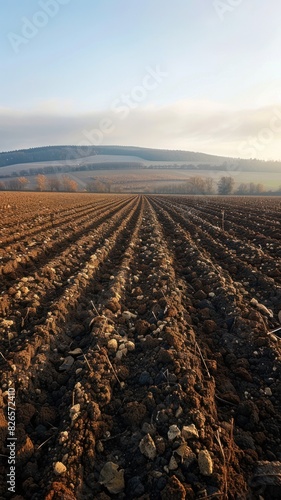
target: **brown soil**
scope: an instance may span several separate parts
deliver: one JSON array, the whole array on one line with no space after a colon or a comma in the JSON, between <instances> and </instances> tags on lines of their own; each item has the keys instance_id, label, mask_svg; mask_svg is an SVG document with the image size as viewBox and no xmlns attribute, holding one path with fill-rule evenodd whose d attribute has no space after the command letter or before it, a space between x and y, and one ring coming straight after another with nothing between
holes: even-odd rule
<instances>
[{"instance_id":1,"label":"brown soil","mask_svg":"<svg viewBox=\"0 0 281 500\"><path fill-rule=\"evenodd\" d=\"M134 499L277 499L281 497L281 363L281 330L271 333L280 326L281 295L280 244L281 203L279 199L229 198L69 194L3 193L0 224L0 269L1 279L0 326L1 349L0 430L0 498L46 500ZM7 407L9 386L16 389L16 431L17 441L16 494L7 492Z\"/></svg>"}]
</instances>

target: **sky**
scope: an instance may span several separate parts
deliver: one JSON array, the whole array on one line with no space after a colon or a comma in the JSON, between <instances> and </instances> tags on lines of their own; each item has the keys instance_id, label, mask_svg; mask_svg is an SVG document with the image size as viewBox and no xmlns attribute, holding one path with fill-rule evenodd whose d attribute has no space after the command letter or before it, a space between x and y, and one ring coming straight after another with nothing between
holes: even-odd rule
<instances>
[{"instance_id":1,"label":"sky","mask_svg":"<svg viewBox=\"0 0 281 500\"><path fill-rule=\"evenodd\" d=\"M1 13L0 24L0 151L50 145L121 145L188 150L233 157L281 160L281 32L280 28L281 4L279 0L158 0L0 0Z\"/></svg>"}]
</instances>

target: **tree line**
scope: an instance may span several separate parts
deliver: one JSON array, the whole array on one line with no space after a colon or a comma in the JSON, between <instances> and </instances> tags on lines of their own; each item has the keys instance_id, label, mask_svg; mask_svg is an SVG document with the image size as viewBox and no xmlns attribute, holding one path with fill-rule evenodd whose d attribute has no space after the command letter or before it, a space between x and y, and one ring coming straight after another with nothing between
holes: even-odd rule
<instances>
[{"instance_id":1,"label":"tree line","mask_svg":"<svg viewBox=\"0 0 281 500\"><path fill-rule=\"evenodd\" d=\"M47 177L42 174L38 174L36 178L35 189L36 190L41 192L46 191L55 191L78 192L78 183L69 177L68 176L56 177ZM0 190L20 191L28 188L29 181L26 177L23 176L10 179L7 181L0 181Z\"/></svg>"},{"instance_id":2,"label":"tree line","mask_svg":"<svg viewBox=\"0 0 281 500\"><path fill-rule=\"evenodd\" d=\"M154 189L154 193L173 194L209 195L217 194L222 195L228 195L232 194L237 195L277 195L281 194L281 185L277 191L266 190L263 184L250 182L251 183L241 183L235 189L235 180L230 176L222 176L216 184L214 182L212 178L204 178L199 176L195 176L188 179L187 181L179 183L175 183L157 187Z\"/></svg>"},{"instance_id":3,"label":"tree line","mask_svg":"<svg viewBox=\"0 0 281 500\"><path fill-rule=\"evenodd\" d=\"M193 176L186 181L179 183L172 183L155 187L149 187L144 191L148 193L165 194L207 195L212 195L216 194L223 195L269 195L281 195L281 186L276 191L266 190L263 184L259 183L240 183L236 188L234 179L230 176L222 176L216 184L213 179L209 177L204 178L199 176ZM45 191L55 191L76 192L80 190L77 182L66 175L51 177L39 173L36 177L35 187L29 189L42 192ZM97 178L92 178L87 182L83 191L99 193L122 192L122 185L112 186L109 181L102 181ZM7 181L0 181L0 190L4 190L21 191L29 188L29 179L23 176L8 179Z\"/></svg>"}]
</instances>

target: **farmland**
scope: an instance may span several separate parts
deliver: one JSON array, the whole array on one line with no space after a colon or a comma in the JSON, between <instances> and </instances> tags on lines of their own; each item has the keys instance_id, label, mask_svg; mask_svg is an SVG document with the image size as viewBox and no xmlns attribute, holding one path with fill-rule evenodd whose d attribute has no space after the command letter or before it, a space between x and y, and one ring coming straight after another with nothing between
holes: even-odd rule
<instances>
[{"instance_id":1,"label":"farmland","mask_svg":"<svg viewBox=\"0 0 281 500\"><path fill-rule=\"evenodd\" d=\"M196 176L205 179L212 179L215 185L222 175L232 176L235 182L235 190L242 183L246 183L250 182L263 184L265 190L269 190L276 191L280 184L280 173L274 172L247 172L230 170L225 172L223 171L212 171L200 168L188 169L183 169L170 166L165 168L147 168L143 166L138 168L127 168L123 165L115 169L104 168L105 163L98 168L92 171L69 171L66 176L77 182L77 191L85 191L90 182L94 180L104 183L111 188L112 193L117 192L125 193L129 192L144 193L155 193L157 189L182 183L188 182L192 177ZM10 182L16 179L14 167L2 167L0 170L1 177L0 181L8 187ZM37 175L29 175L26 177L27 181L26 190L38 190ZM54 178L61 183L65 174L61 173L54 174L44 174L48 183ZM21 166L17 166L18 172L25 172L25 170L18 170Z\"/></svg>"},{"instance_id":2,"label":"farmland","mask_svg":"<svg viewBox=\"0 0 281 500\"><path fill-rule=\"evenodd\" d=\"M8 389L15 389L17 453L16 466L17 499L136 499L212 499L281 498L281 341L278 336L281 317L281 198L263 198L108 195L57 193L5 193L1 195L0 246L1 289L0 318L1 353L0 428L0 497L6 496L8 417Z\"/></svg>"},{"instance_id":3,"label":"farmland","mask_svg":"<svg viewBox=\"0 0 281 500\"><path fill-rule=\"evenodd\" d=\"M90 191L99 192L152 194L160 192L164 193L213 194L215 190L199 191L166 190L167 185L176 187L176 184L189 182L193 176L211 180L216 184L222 176L232 176L235 182L235 190L242 184L254 183L263 184L263 191L239 191L234 194L259 194L264 191L271 191L274 196L280 185L280 173L281 163L269 161L265 163L258 160L247 160L209 155L187 151L178 151L146 148L114 146L51 146L46 147L0 153L0 190L10 190L69 191L68 187L64 185L64 176L73 180L78 185L70 191ZM106 184L102 189L88 189L93 181ZM44 175L46 186L38 185L37 175ZM18 179L25 180L23 185Z\"/></svg>"}]
</instances>

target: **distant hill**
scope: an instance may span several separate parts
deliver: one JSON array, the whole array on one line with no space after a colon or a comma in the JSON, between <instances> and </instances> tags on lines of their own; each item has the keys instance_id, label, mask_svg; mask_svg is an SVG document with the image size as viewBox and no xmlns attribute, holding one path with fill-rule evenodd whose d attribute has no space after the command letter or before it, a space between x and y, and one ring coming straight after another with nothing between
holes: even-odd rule
<instances>
[{"instance_id":1,"label":"distant hill","mask_svg":"<svg viewBox=\"0 0 281 500\"><path fill-rule=\"evenodd\" d=\"M195 166L199 166L215 170L232 171L236 169L242 171L281 172L281 162L254 160L247 160L236 158L230 158L195 152L176 150L170 150L146 148L126 146L47 146L0 153L0 168L14 165L47 162L63 162L64 165L73 165L73 160L80 161L85 164L93 162L93 157L95 157L95 162L101 163L108 162L111 156L117 168L118 160L120 156L120 163L124 163L125 157L131 157L127 159L131 161L133 157L146 163L150 161L152 166L156 162L165 162L165 167L174 168L178 165L190 169Z\"/></svg>"},{"instance_id":2,"label":"distant hill","mask_svg":"<svg viewBox=\"0 0 281 500\"><path fill-rule=\"evenodd\" d=\"M224 158L205 154L185 151L178 151L155 149L134 147L116 146L48 146L0 153L0 167L16 164L23 163L50 161L61 161L78 159L98 155L129 156L133 156L152 161L170 161L174 162L178 161L197 162L209 162L213 163L217 161L223 162Z\"/></svg>"}]
</instances>

